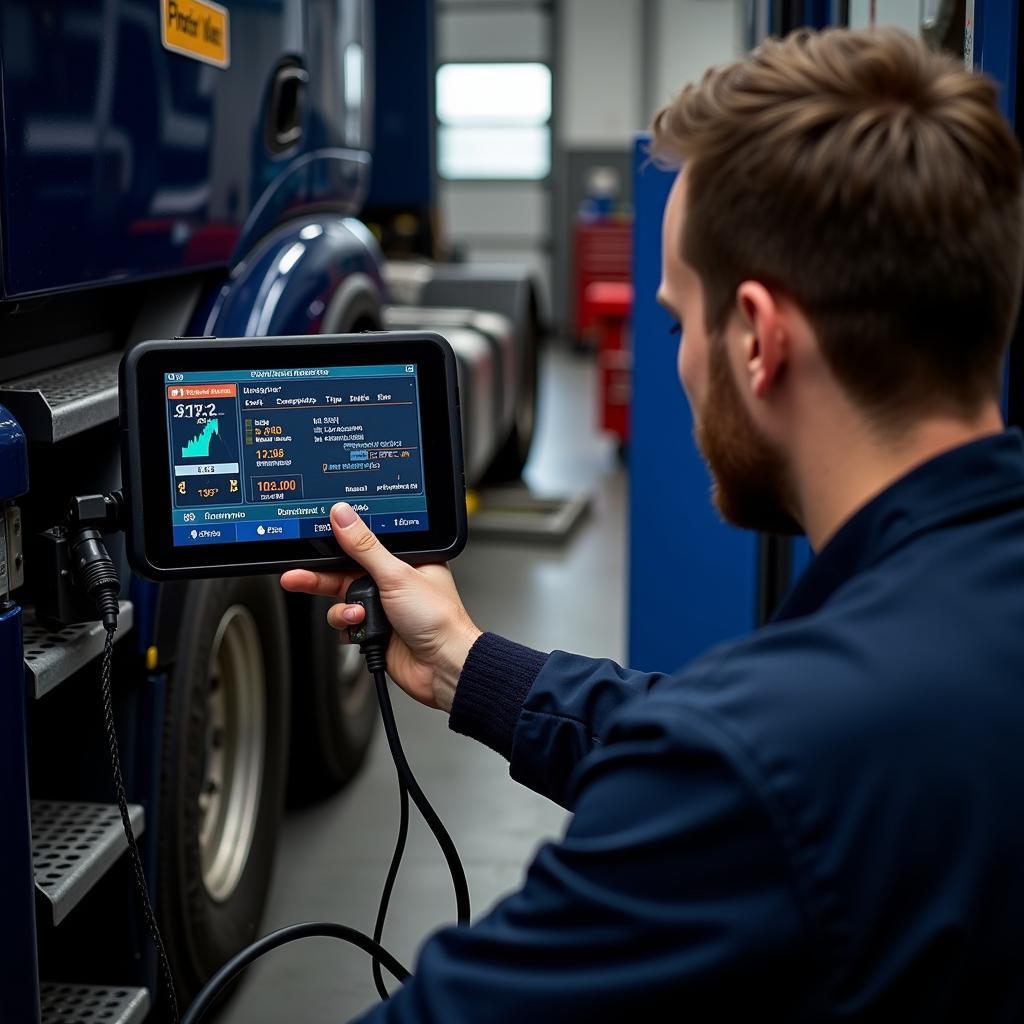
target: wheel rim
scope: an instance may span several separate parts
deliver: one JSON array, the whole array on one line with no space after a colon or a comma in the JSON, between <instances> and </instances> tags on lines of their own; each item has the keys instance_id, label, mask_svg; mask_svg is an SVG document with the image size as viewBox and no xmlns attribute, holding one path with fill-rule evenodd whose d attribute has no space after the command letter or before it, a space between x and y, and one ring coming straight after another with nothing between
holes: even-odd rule
<instances>
[{"instance_id":1,"label":"wheel rim","mask_svg":"<svg viewBox=\"0 0 1024 1024\"><path fill-rule=\"evenodd\" d=\"M338 686L338 697L344 717L351 718L359 713L370 696L372 681L368 672L364 671L363 656L355 645L338 643L338 650L336 679Z\"/></svg>"},{"instance_id":2,"label":"wheel rim","mask_svg":"<svg viewBox=\"0 0 1024 1024\"><path fill-rule=\"evenodd\" d=\"M252 846L261 795L266 744L265 668L258 627L248 607L235 604L224 613L215 634L208 670L207 717L203 766L203 780L198 798L200 863L204 886L211 898L220 903L229 898L237 887Z\"/></svg>"}]
</instances>

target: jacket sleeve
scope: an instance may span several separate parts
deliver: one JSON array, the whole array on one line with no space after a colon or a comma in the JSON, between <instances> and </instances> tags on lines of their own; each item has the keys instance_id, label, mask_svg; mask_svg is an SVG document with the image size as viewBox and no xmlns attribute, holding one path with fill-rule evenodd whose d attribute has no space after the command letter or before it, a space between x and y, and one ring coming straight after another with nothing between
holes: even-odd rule
<instances>
[{"instance_id":1,"label":"jacket sleeve","mask_svg":"<svg viewBox=\"0 0 1024 1024\"><path fill-rule=\"evenodd\" d=\"M815 973L815 943L808 941L777 812L752 768L712 723L696 714L667 726L665 719L677 713L667 709L660 720L652 715L613 727L606 746L587 757L573 784L576 814L562 842L543 846L530 868L524 886L473 926L441 930L423 946L413 977L388 1001L361 1018L370 1024L520 1024L524 1021L584 1021L664 1019L667 1007L677 1007L679 1019L758 1020L768 1007L772 1019L803 1019L799 991Z\"/></svg>"},{"instance_id":2,"label":"jacket sleeve","mask_svg":"<svg viewBox=\"0 0 1024 1024\"><path fill-rule=\"evenodd\" d=\"M510 760L511 777L571 810L567 792L569 779L580 761L597 746L611 716L629 700L644 693L666 677L662 674L630 671L606 659L592 659L556 651L547 655L486 632L473 646L459 680L450 717L450 728L483 742Z\"/></svg>"}]
</instances>

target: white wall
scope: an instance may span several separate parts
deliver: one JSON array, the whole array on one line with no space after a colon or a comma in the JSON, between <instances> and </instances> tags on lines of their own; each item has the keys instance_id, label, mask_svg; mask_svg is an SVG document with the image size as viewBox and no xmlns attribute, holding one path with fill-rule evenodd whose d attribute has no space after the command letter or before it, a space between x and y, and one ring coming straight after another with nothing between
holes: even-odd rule
<instances>
[{"instance_id":1,"label":"white wall","mask_svg":"<svg viewBox=\"0 0 1024 1024\"><path fill-rule=\"evenodd\" d=\"M656 8L653 36L656 42L651 94L652 109L644 112L646 124L654 112L667 102L687 84L701 78L708 67L734 59L742 53L741 36L741 5L735 0L660 0Z\"/></svg>"},{"instance_id":2,"label":"white wall","mask_svg":"<svg viewBox=\"0 0 1024 1024\"><path fill-rule=\"evenodd\" d=\"M919 34L922 16L922 0L875 0L875 12L874 25L896 25L915 35ZM871 0L850 0L849 15L849 23L851 27L864 27L871 24Z\"/></svg>"},{"instance_id":3,"label":"white wall","mask_svg":"<svg viewBox=\"0 0 1024 1024\"><path fill-rule=\"evenodd\" d=\"M550 185L544 181L449 181L441 179L437 187L443 235L472 263L514 263L528 267L536 273L545 310L551 307L547 297L552 273L550 253L551 219ZM498 2L491 7L479 0L463 5L455 0L447 0L437 5L437 63L452 61L540 61L552 64L550 13L534 4L512 5Z\"/></svg>"},{"instance_id":4,"label":"white wall","mask_svg":"<svg viewBox=\"0 0 1024 1024\"><path fill-rule=\"evenodd\" d=\"M741 0L592 0L561 0L560 46L556 68L557 86L560 92L560 142L567 148L626 146L634 133L647 127L652 114L685 84L700 77L709 65L730 60L741 52Z\"/></svg>"},{"instance_id":5,"label":"white wall","mask_svg":"<svg viewBox=\"0 0 1024 1024\"><path fill-rule=\"evenodd\" d=\"M543 12L525 7L521 10L500 8L494 10L480 9L461 10L457 7L445 7L437 20L436 54L438 63L468 59L477 60L517 60L530 59L539 54L545 54L549 48L548 16Z\"/></svg>"},{"instance_id":6,"label":"white wall","mask_svg":"<svg viewBox=\"0 0 1024 1024\"><path fill-rule=\"evenodd\" d=\"M572 147L600 147L627 143L640 124L644 73L641 61L643 3L639 0L561 0L560 45L556 68L556 80L560 95L560 136L563 144Z\"/></svg>"}]
</instances>

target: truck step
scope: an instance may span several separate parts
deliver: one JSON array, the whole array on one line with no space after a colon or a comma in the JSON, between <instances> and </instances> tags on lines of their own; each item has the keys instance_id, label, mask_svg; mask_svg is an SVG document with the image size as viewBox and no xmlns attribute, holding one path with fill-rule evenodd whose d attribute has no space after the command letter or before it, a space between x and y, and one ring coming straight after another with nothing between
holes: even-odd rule
<instances>
[{"instance_id":1,"label":"truck step","mask_svg":"<svg viewBox=\"0 0 1024 1024\"><path fill-rule=\"evenodd\" d=\"M116 420L118 415L118 369L121 352L109 352L97 356L17 379L0 383L0 401L13 413L31 442L55 443L99 425Z\"/></svg>"},{"instance_id":2,"label":"truck step","mask_svg":"<svg viewBox=\"0 0 1024 1024\"><path fill-rule=\"evenodd\" d=\"M59 925L128 847L118 809L115 805L92 803L41 801L31 803L32 852L37 904L47 908L53 925ZM134 834L138 836L144 829L144 809L139 805L128 805Z\"/></svg>"},{"instance_id":3,"label":"truck step","mask_svg":"<svg viewBox=\"0 0 1024 1024\"><path fill-rule=\"evenodd\" d=\"M148 1013L150 1005L149 991L144 988L57 983L41 983L40 988L41 1014L41 1024L142 1024Z\"/></svg>"},{"instance_id":4,"label":"truck step","mask_svg":"<svg viewBox=\"0 0 1024 1024\"><path fill-rule=\"evenodd\" d=\"M36 622L33 608L25 607L23 614L23 653L25 673L30 693L38 700L100 654L105 643L105 630L99 621L71 625L55 632L47 630ZM118 639L127 633L132 624L133 607L130 601L121 601L117 632L114 637Z\"/></svg>"}]
</instances>

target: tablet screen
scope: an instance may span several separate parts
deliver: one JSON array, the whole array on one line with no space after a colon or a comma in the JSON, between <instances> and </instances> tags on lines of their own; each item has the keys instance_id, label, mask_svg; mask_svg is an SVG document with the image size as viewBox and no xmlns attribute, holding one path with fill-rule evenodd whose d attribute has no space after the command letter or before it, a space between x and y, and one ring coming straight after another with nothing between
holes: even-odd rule
<instances>
[{"instance_id":1,"label":"tablet screen","mask_svg":"<svg viewBox=\"0 0 1024 1024\"><path fill-rule=\"evenodd\" d=\"M175 547L211 544L267 542L330 537L329 507L339 499L349 502L376 534L411 533L428 531L428 499L424 477L418 367L416 363L374 365L261 368L163 373L169 459L173 542Z\"/></svg>"}]
</instances>

